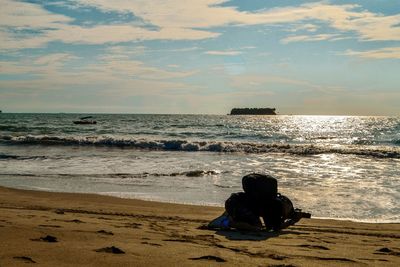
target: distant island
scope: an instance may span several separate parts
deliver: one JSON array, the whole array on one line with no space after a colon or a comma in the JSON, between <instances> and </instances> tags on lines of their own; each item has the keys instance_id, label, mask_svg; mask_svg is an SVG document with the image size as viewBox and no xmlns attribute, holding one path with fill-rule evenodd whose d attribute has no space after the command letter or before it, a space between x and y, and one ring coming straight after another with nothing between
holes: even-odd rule
<instances>
[{"instance_id":1,"label":"distant island","mask_svg":"<svg viewBox=\"0 0 400 267\"><path fill-rule=\"evenodd\" d=\"M230 115L277 115L275 111L277 110L274 108L233 108L230 113Z\"/></svg>"}]
</instances>

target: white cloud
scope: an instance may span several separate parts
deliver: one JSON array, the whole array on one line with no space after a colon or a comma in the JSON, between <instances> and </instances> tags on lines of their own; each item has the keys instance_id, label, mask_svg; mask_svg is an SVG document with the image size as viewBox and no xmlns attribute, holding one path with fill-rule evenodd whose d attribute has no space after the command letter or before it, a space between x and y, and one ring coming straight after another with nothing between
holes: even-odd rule
<instances>
[{"instance_id":1,"label":"white cloud","mask_svg":"<svg viewBox=\"0 0 400 267\"><path fill-rule=\"evenodd\" d=\"M288 31L293 32L302 31L315 32L317 31L319 27L316 25L309 23L305 23L307 24L294 25L292 29L291 27Z\"/></svg>"},{"instance_id":2,"label":"white cloud","mask_svg":"<svg viewBox=\"0 0 400 267\"><path fill-rule=\"evenodd\" d=\"M129 95L133 94L146 92L146 94L185 91L189 88L195 87L175 80L178 78L185 78L196 73L193 71L170 71L155 67L149 66L140 61L123 57L125 51L115 47L108 50L109 54L102 55L95 63L86 63L83 61L73 67L69 66L68 70L65 69L65 64L72 60L82 60L72 54L60 53L56 53L38 57L21 57L19 61L0 61L0 69L2 74L10 74L25 75L25 79L3 80L0 84L0 89L7 90L30 92L37 92L38 94L42 91L53 90L63 90L76 87L95 88L100 91L105 89L106 93L111 95L117 92L123 92Z\"/></svg>"},{"instance_id":3,"label":"white cloud","mask_svg":"<svg viewBox=\"0 0 400 267\"><path fill-rule=\"evenodd\" d=\"M227 50L225 51L207 51L203 53L210 55L225 56L233 56L242 54L242 52L240 51Z\"/></svg>"},{"instance_id":4,"label":"white cloud","mask_svg":"<svg viewBox=\"0 0 400 267\"><path fill-rule=\"evenodd\" d=\"M207 29L235 24L240 25L273 24L280 24L314 20L325 22L333 28L340 31L351 31L356 32L361 40L400 40L400 27L396 27L400 22L400 15L386 16L366 11L356 11L360 7L357 5L333 5L322 2L302 5L296 7L276 8L251 12L238 11L235 7L217 6L228 1L224 0L202 0L187 2L175 0L132 1L120 0L115 1L101 0L82 0L78 3L99 8L106 11L129 12L151 24L170 31L170 29L196 29L200 28ZM316 31L316 26L310 23L306 23L303 27L311 32ZM217 37L214 32L214 35L209 37ZM376 31L377 28L381 30Z\"/></svg>"},{"instance_id":5,"label":"white cloud","mask_svg":"<svg viewBox=\"0 0 400 267\"><path fill-rule=\"evenodd\" d=\"M342 53L342 55L355 56L363 58L374 59L400 59L400 47L385 47L387 48L375 49L377 50L359 51L348 50L344 53Z\"/></svg>"},{"instance_id":6,"label":"white cloud","mask_svg":"<svg viewBox=\"0 0 400 267\"><path fill-rule=\"evenodd\" d=\"M20 61L0 61L0 69L2 74L30 74L35 75L35 79L56 73L58 73L66 63L72 60L79 59L79 58L71 54L65 53L54 53L52 54L48 54L44 56L34 57L20 57Z\"/></svg>"},{"instance_id":7,"label":"white cloud","mask_svg":"<svg viewBox=\"0 0 400 267\"><path fill-rule=\"evenodd\" d=\"M329 40L333 40L333 38L339 36L336 34L320 34L316 35L292 35L285 38L281 40L281 43L286 44L293 42L303 42L318 41Z\"/></svg>"},{"instance_id":8,"label":"white cloud","mask_svg":"<svg viewBox=\"0 0 400 267\"><path fill-rule=\"evenodd\" d=\"M365 41L373 41L400 40L400 15L393 15L387 16L363 10L357 5L333 5L326 2L320 2L291 7L267 9L252 12L241 11L234 7L218 6L227 0L201 0L186 2L175 0L139 0L135 1L121 0L76 0L74 5L98 8L106 12L110 11L133 14L149 24L154 25L157 30L151 30L133 24L99 25L88 27L69 24L74 20L66 16L52 13L36 4L6 0L1 0L0 19L0 36L2 40L0 44L0 49L5 50L33 47L41 47L52 41L60 41L66 43L96 44L113 43L147 40L198 40L218 37L219 33L210 30L215 27L234 25L250 25L263 24L267 25L280 24L307 23L303 26L310 32L315 31L315 27L309 21L320 21L340 32L354 32L359 39ZM297 41L309 41L313 38L298 38ZM29 30L28 33L22 30ZM321 38L321 34L316 38Z\"/></svg>"},{"instance_id":9,"label":"white cloud","mask_svg":"<svg viewBox=\"0 0 400 267\"><path fill-rule=\"evenodd\" d=\"M34 64L41 65L61 65L65 62L69 61L73 59L75 59L79 58L70 54L64 53L53 53L55 54L50 54L37 58L34 62Z\"/></svg>"},{"instance_id":10,"label":"white cloud","mask_svg":"<svg viewBox=\"0 0 400 267\"><path fill-rule=\"evenodd\" d=\"M329 86L318 84L313 83L309 81L289 78L283 76L271 75L249 74L243 74L230 77L231 86L236 88L241 89L249 90L257 88L263 90L271 88L271 85L277 84L281 84L285 85L294 86L302 89L296 90L304 92L307 91L326 93L338 92L342 92L343 88L335 86Z\"/></svg>"},{"instance_id":11,"label":"white cloud","mask_svg":"<svg viewBox=\"0 0 400 267\"><path fill-rule=\"evenodd\" d=\"M255 49L258 47L252 46L243 46L245 47L241 47L240 49L247 50Z\"/></svg>"},{"instance_id":12,"label":"white cloud","mask_svg":"<svg viewBox=\"0 0 400 267\"><path fill-rule=\"evenodd\" d=\"M68 17L63 15L53 14L45 10L36 4L16 1L8 0L0 0L1 7L0 12L0 25L3 27L15 27L19 29L34 29L57 28L61 25L69 22L73 20Z\"/></svg>"},{"instance_id":13,"label":"white cloud","mask_svg":"<svg viewBox=\"0 0 400 267\"><path fill-rule=\"evenodd\" d=\"M49 30L50 29L58 29L63 26L72 21L72 19L66 16L57 14L53 14L45 10L36 4L30 3L7 0L1 0L0 3L0 50L31 48L42 47L50 40L48 38L44 37Z\"/></svg>"},{"instance_id":14,"label":"white cloud","mask_svg":"<svg viewBox=\"0 0 400 267\"><path fill-rule=\"evenodd\" d=\"M48 37L51 40L58 40L67 43L97 44L112 43L117 43L133 41L150 40L196 40L216 37L220 34L207 31L181 28L171 28L167 29L163 28L159 30L148 30L144 28L127 25L99 25L101 26L90 27L72 26L64 27L57 31L49 32Z\"/></svg>"},{"instance_id":15,"label":"white cloud","mask_svg":"<svg viewBox=\"0 0 400 267\"><path fill-rule=\"evenodd\" d=\"M105 58L103 60L87 67L86 69L104 75L108 75L126 77L127 80L132 79L160 80L179 78L187 77L193 75L195 72L176 72L168 71L153 67L146 66L143 62L140 61L119 59L115 60L110 60L110 58Z\"/></svg>"},{"instance_id":16,"label":"white cloud","mask_svg":"<svg viewBox=\"0 0 400 267\"><path fill-rule=\"evenodd\" d=\"M154 67L147 66L146 64L141 61L133 59L131 58L134 56L145 51L145 47L141 46L137 47L132 47L114 46L106 49L106 54L101 55L98 59L95 64L87 65L86 69L98 72L108 73L108 75L113 75L124 76L128 79L133 77L137 79L161 80L168 79L181 78L190 76L194 74L194 71L169 71Z\"/></svg>"},{"instance_id":17,"label":"white cloud","mask_svg":"<svg viewBox=\"0 0 400 267\"><path fill-rule=\"evenodd\" d=\"M42 47L52 41L60 41L66 43L99 44L110 43L116 43L145 40L194 40L218 37L220 34L209 31L180 27L163 27L158 30L151 30L135 25L130 24L108 25L100 25L89 27L69 24L73 19L63 15L54 14L46 10L37 4L5 0L1 0L0 19L0 50L15 50L27 48L35 48Z\"/></svg>"}]
</instances>

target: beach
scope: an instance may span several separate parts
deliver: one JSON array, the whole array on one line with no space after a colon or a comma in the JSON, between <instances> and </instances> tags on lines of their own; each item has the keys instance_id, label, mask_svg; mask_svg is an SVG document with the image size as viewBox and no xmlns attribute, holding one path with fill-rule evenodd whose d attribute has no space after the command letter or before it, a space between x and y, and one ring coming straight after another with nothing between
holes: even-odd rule
<instances>
[{"instance_id":1,"label":"beach","mask_svg":"<svg viewBox=\"0 0 400 267\"><path fill-rule=\"evenodd\" d=\"M89 194L43 192L0 187L0 237L0 266L23 266L32 264L42 266L214 266L390 266L400 266L400 224L364 223L339 220L303 219L294 226L277 233L260 232L256 233L245 232L205 230L201 226L222 213L223 208L164 203Z\"/></svg>"}]
</instances>

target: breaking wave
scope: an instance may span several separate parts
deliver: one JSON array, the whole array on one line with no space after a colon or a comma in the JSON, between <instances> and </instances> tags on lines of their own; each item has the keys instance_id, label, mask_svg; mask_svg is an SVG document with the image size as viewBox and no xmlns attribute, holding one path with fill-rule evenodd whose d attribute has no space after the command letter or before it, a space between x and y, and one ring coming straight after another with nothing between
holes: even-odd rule
<instances>
[{"instance_id":1,"label":"breaking wave","mask_svg":"<svg viewBox=\"0 0 400 267\"><path fill-rule=\"evenodd\" d=\"M223 141L200 141L178 140L172 140L164 139L158 140L139 138L133 138L109 136L57 136L37 135L13 136L5 135L0 137L0 143L12 145L52 145L75 146L99 146L128 148L148 150L183 151L200 151L230 153L234 152L251 153L284 153L307 156L308 155L327 154L331 153L342 154L348 154L381 158L400 158L400 147L378 146L344 145L325 145L303 144L269 143L245 142Z\"/></svg>"},{"instance_id":2,"label":"breaking wave","mask_svg":"<svg viewBox=\"0 0 400 267\"><path fill-rule=\"evenodd\" d=\"M0 152L0 160L40 160L47 159L47 157L45 156L23 156L13 155L1 154Z\"/></svg>"},{"instance_id":3,"label":"breaking wave","mask_svg":"<svg viewBox=\"0 0 400 267\"><path fill-rule=\"evenodd\" d=\"M173 177L178 176L195 177L199 177L211 175L216 175L221 174L221 171L215 170L191 170L187 171L168 173L151 173L147 172L139 173L119 173L85 174L80 174L60 173L54 174L44 173L40 174L24 173L0 173L0 176L21 176L38 177L55 178L59 177L72 178L81 177L86 176L84 177L99 178L114 178L125 179L134 178L139 179L137 178L158 177Z\"/></svg>"}]
</instances>

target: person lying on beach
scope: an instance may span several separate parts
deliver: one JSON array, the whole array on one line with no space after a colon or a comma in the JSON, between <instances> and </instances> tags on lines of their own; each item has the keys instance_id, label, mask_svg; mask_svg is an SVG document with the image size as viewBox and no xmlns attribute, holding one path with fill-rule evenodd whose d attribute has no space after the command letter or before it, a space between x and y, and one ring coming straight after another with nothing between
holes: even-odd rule
<instances>
[{"instance_id":1,"label":"person lying on beach","mask_svg":"<svg viewBox=\"0 0 400 267\"><path fill-rule=\"evenodd\" d=\"M273 231L278 231L294 224L304 217L310 218L311 214L302 212L298 209L294 209L293 205L289 198L283 195L278 193L277 186L277 180L273 176L253 173L242 177L242 183L244 192L233 193L225 202L225 212L220 216L209 223L208 228L213 229L223 229L234 228L239 230L258 231L262 230ZM264 227L263 225L260 218L264 220Z\"/></svg>"}]
</instances>

